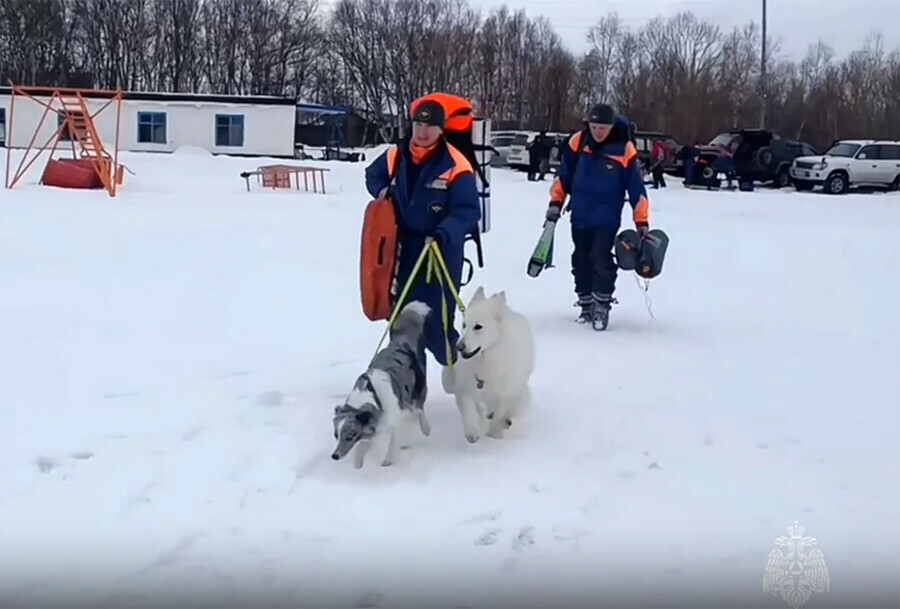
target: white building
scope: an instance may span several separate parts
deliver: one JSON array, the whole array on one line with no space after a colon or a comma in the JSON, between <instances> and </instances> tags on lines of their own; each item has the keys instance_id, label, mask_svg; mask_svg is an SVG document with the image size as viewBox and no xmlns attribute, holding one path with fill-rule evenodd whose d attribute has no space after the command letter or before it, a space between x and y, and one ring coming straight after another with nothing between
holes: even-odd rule
<instances>
[{"instance_id":1,"label":"white building","mask_svg":"<svg viewBox=\"0 0 900 609\"><path fill-rule=\"evenodd\" d=\"M294 98L262 96L242 96L141 92L123 92L119 121L119 150L141 152L171 152L186 145L202 148L217 154L293 157L296 116L296 103ZM0 87L0 145L12 148L26 148L32 139L45 111L45 106L24 95L16 94L14 112L10 122L12 94L10 87ZM114 101L93 120L104 145L111 152L114 148L116 129L116 102ZM48 112L33 144L39 147L52 138L63 118ZM92 114L108 102L108 97L83 93L83 97ZM59 100L53 100L52 108L61 108ZM51 99L47 97L35 96L46 103ZM58 148L66 145L61 141Z\"/></svg>"}]
</instances>

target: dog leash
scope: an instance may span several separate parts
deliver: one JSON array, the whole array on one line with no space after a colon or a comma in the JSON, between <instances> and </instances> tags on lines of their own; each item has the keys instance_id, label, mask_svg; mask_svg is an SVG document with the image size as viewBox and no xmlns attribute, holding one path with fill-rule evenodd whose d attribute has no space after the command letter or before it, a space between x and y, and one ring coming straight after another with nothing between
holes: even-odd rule
<instances>
[{"instance_id":1,"label":"dog leash","mask_svg":"<svg viewBox=\"0 0 900 609\"><path fill-rule=\"evenodd\" d=\"M449 288L461 313L465 313L465 306L454 283L451 278L444 258L436 241L430 241L422 250L395 304L386 328L375 350L372 360L381 348L385 340L388 336L407 298L413 284L423 264L427 261L426 282L431 282L432 274L436 277L441 289L441 312L447 361L449 367L453 368L452 349L449 339L450 334L449 307L444 290L445 285Z\"/></svg>"},{"instance_id":2,"label":"dog leash","mask_svg":"<svg viewBox=\"0 0 900 609\"><path fill-rule=\"evenodd\" d=\"M436 241L431 241L426 248L431 247L431 254L426 274L426 282L430 284L432 273L436 276L441 292L442 325L444 334L445 350L446 359L450 368L454 367L452 355L452 348L449 338L450 334L449 307L445 293L445 286L450 288L452 294L461 313L465 314L465 306L451 278L441 251ZM437 262L436 269L434 263L435 259Z\"/></svg>"}]
</instances>

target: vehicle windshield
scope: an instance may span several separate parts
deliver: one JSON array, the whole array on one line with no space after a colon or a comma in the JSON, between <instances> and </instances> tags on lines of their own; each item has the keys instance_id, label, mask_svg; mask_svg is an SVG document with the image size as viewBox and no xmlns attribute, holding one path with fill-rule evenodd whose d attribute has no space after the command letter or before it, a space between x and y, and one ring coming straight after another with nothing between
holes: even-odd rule
<instances>
[{"instance_id":1,"label":"vehicle windshield","mask_svg":"<svg viewBox=\"0 0 900 609\"><path fill-rule=\"evenodd\" d=\"M839 143L828 149L825 153L826 156L841 157L852 157L859 149L861 145L846 143Z\"/></svg>"},{"instance_id":2,"label":"vehicle windshield","mask_svg":"<svg viewBox=\"0 0 900 609\"><path fill-rule=\"evenodd\" d=\"M496 147L498 146L503 147L510 146L514 140L514 136L501 136L492 138L492 145Z\"/></svg>"},{"instance_id":3,"label":"vehicle windshield","mask_svg":"<svg viewBox=\"0 0 900 609\"><path fill-rule=\"evenodd\" d=\"M528 135L526 134L515 135L512 141L512 145L525 146L528 142Z\"/></svg>"},{"instance_id":4,"label":"vehicle windshield","mask_svg":"<svg viewBox=\"0 0 900 609\"><path fill-rule=\"evenodd\" d=\"M726 133L718 134L713 140L709 141L709 145L723 148L729 150L736 147L740 136L736 134Z\"/></svg>"}]
</instances>

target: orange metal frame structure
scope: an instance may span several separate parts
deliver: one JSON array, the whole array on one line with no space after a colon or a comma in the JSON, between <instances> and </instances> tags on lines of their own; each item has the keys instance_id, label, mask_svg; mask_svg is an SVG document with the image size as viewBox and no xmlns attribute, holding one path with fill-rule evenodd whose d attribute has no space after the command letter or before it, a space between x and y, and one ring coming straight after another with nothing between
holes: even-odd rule
<instances>
[{"instance_id":1,"label":"orange metal frame structure","mask_svg":"<svg viewBox=\"0 0 900 609\"><path fill-rule=\"evenodd\" d=\"M15 102L17 96L29 98L44 107L44 111L15 174L10 178L11 154L7 153L6 172L6 187L12 189L38 157L50 147L50 163L63 134L69 133L74 157L90 160L99 178L111 197L115 197L118 185L122 183L123 167L118 162L121 109L123 92L119 90L107 90L22 86L10 82L12 93L8 129L7 145L11 153L10 139L14 132ZM116 121L115 142L112 156L105 150L95 123L95 118L115 102L116 106ZM35 143L47 116L52 112L54 116L61 115L65 118L54 133L28 161L29 156L35 149ZM91 113L84 97L107 99L106 103L95 112ZM54 101L59 101L59 108L53 108Z\"/></svg>"}]
</instances>

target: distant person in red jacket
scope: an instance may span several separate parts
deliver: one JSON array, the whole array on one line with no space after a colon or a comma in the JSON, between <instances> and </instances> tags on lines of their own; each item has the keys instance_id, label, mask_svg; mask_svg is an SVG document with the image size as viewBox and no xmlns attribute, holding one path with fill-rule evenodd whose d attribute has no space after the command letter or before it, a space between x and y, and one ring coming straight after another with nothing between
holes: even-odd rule
<instances>
[{"instance_id":1,"label":"distant person in red jacket","mask_svg":"<svg viewBox=\"0 0 900 609\"><path fill-rule=\"evenodd\" d=\"M663 168L665 162L668 157L669 151L665 143L658 139L653 141L651 157L651 169L653 180L653 188L657 189L666 187Z\"/></svg>"}]
</instances>

